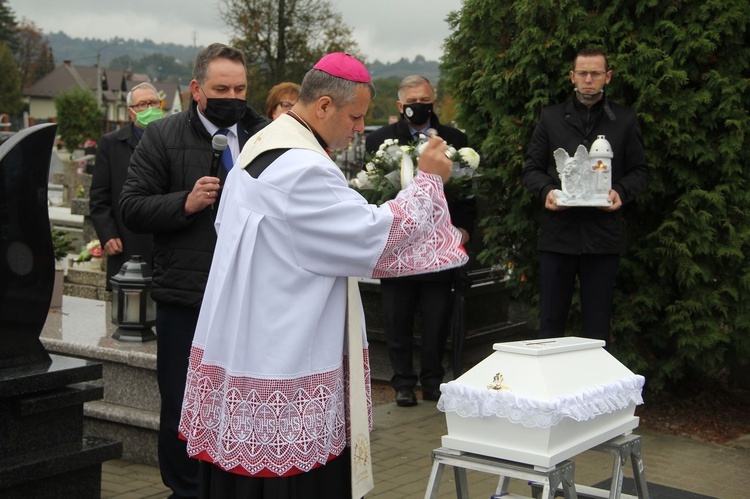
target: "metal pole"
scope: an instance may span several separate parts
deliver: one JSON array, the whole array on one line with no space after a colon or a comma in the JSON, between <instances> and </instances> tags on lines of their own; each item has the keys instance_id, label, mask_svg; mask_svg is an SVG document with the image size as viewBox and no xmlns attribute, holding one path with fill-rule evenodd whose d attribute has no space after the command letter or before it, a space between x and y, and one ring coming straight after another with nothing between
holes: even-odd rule
<instances>
[{"instance_id":1,"label":"metal pole","mask_svg":"<svg viewBox=\"0 0 750 499\"><path fill-rule=\"evenodd\" d=\"M97 103L100 110L103 104L102 83L101 55L101 48L97 54Z\"/></svg>"}]
</instances>

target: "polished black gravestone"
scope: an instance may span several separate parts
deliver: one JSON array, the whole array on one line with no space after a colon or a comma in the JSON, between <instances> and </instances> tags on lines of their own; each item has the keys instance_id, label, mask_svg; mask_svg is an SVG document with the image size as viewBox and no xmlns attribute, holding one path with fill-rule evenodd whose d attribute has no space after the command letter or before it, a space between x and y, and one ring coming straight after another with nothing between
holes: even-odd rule
<instances>
[{"instance_id":1,"label":"polished black gravestone","mask_svg":"<svg viewBox=\"0 0 750 499\"><path fill-rule=\"evenodd\" d=\"M101 462L122 456L121 443L101 438L83 436L83 403L103 397L102 387L86 384L102 377L102 364L69 357L48 354L39 339L48 314L53 289L55 264L47 205L48 173L56 129L55 123L30 128L17 133L0 145L0 498L46 498L99 497L101 489Z\"/></svg>"}]
</instances>

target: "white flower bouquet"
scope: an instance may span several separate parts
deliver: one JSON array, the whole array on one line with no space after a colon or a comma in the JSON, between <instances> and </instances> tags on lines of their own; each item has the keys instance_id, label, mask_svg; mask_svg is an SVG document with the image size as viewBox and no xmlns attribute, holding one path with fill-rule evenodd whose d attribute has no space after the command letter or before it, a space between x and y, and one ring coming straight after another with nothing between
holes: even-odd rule
<instances>
[{"instance_id":1,"label":"white flower bouquet","mask_svg":"<svg viewBox=\"0 0 750 499\"><path fill-rule=\"evenodd\" d=\"M354 179L350 180L350 185L359 192L371 203L379 205L395 197L402 188L402 178L409 179L412 173L405 175L401 172L402 168L417 164L419 155L426 146L426 140L424 136L420 136L420 142L401 145L397 139L386 139L374 154L368 155L365 166ZM450 180L445 186L446 192L455 191L458 196L473 197L473 186L468 181L474 177L480 162L480 156L474 149L467 147L456 149L449 145L449 151L454 164Z\"/></svg>"}]
</instances>

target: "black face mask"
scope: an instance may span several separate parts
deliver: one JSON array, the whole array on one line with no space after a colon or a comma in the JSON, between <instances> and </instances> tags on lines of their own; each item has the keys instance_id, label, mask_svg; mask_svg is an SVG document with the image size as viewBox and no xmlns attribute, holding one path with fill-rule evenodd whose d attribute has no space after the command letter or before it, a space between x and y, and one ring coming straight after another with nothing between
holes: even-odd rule
<instances>
[{"instance_id":1,"label":"black face mask","mask_svg":"<svg viewBox=\"0 0 750 499\"><path fill-rule=\"evenodd\" d=\"M429 122L433 112L433 103L426 104L424 103L414 103L412 104L407 104L403 106L403 114L411 124L419 126L423 125Z\"/></svg>"},{"instance_id":2,"label":"black face mask","mask_svg":"<svg viewBox=\"0 0 750 499\"><path fill-rule=\"evenodd\" d=\"M228 128L241 120L245 115L247 108L247 103L245 100L233 98L206 98L206 107L203 113L208 120L219 128Z\"/></svg>"}]
</instances>

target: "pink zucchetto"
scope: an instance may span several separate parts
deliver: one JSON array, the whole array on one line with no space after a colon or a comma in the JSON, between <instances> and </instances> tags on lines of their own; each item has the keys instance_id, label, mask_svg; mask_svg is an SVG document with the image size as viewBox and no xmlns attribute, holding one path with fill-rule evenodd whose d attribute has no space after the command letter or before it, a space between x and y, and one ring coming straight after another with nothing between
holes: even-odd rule
<instances>
[{"instance_id":1,"label":"pink zucchetto","mask_svg":"<svg viewBox=\"0 0 750 499\"><path fill-rule=\"evenodd\" d=\"M359 83L367 83L371 82L371 77L365 66L353 56L347 53L339 52L335 52L324 56L316 63L313 69L321 70L333 76Z\"/></svg>"}]
</instances>

